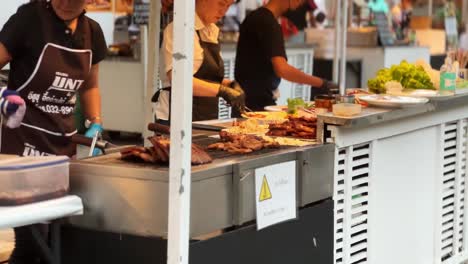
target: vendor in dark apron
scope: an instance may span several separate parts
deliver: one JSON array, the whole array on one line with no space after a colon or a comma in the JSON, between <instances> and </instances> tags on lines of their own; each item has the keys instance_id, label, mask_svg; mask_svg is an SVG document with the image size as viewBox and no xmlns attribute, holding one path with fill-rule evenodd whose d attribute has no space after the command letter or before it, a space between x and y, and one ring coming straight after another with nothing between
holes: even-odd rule
<instances>
[{"instance_id":1,"label":"vendor in dark apron","mask_svg":"<svg viewBox=\"0 0 468 264\"><path fill-rule=\"evenodd\" d=\"M203 41L198 30L196 35L198 35L200 44L203 50L203 62L199 70L194 75L194 77L205 81L217 83L221 83L224 78L224 64L220 54L220 45L215 43L211 43ZM193 121L217 119L219 110L219 97L200 97L194 96L193 99L192 117Z\"/></svg>"},{"instance_id":2,"label":"vendor in dark apron","mask_svg":"<svg viewBox=\"0 0 468 264\"><path fill-rule=\"evenodd\" d=\"M75 147L69 138L76 133L73 114L76 92L88 77L91 65L91 50L71 50L52 44L47 44L37 65L37 70L24 85L17 89L21 97L25 99L27 104L27 110L21 127L17 129L2 128L1 141L1 152L4 153L28 156L61 155L73 156L75 152ZM67 86L71 79L75 86ZM62 72L62 76L57 74Z\"/></svg>"},{"instance_id":3,"label":"vendor in dark apron","mask_svg":"<svg viewBox=\"0 0 468 264\"><path fill-rule=\"evenodd\" d=\"M200 67L193 77L211 83L220 84L220 96L214 97L209 97L193 96L192 117L192 121L197 121L218 119L219 105L219 97L223 97L229 104L231 97L237 97L235 89L240 89L242 92L241 96L243 99L243 90L239 87L233 87L239 84L232 82L230 87L224 87L222 83L224 79L224 63L221 57L221 47L219 43L215 43L203 41L199 31L196 31L200 45L203 50L203 61ZM157 91L151 100L154 102L158 102L162 91L168 91L170 94L171 86ZM242 109L243 101L242 106L234 105L232 111L234 116L239 116ZM172 96L169 95L169 105L167 106L169 109L169 121L170 119L170 106ZM229 96L223 96L225 92ZM166 123L163 120L162 123Z\"/></svg>"},{"instance_id":4,"label":"vendor in dark apron","mask_svg":"<svg viewBox=\"0 0 468 264\"><path fill-rule=\"evenodd\" d=\"M73 115L77 93L80 92L88 117L92 124L87 133L102 130L100 123L100 99L98 85L98 63L106 56L107 48L102 31L98 24L85 16L84 9L86 4L85 0L65 1L60 0L36 1L21 6L0 31L0 69L9 61L10 67L8 89L16 91L26 102L26 112L20 127L13 129L1 126L1 153L26 156L65 155L72 157L75 153L75 149L70 137L76 133ZM15 247L9 263L16 264L42 263L29 227L15 228ZM47 233L47 226L41 224L38 228Z\"/></svg>"},{"instance_id":5,"label":"vendor in dark apron","mask_svg":"<svg viewBox=\"0 0 468 264\"><path fill-rule=\"evenodd\" d=\"M72 157L75 153L75 147L71 141L71 136L77 133L73 116L77 92L86 87L91 74L91 67L104 58L107 48L99 25L85 16L83 10L77 19L75 32L73 32L57 14L49 1L39 1L21 7L15 15L7 23L1 33L0 40L11 54L11 68L8 89L16 90L26 102L27 110L21 126L16 129L2 127L0 147L1 153L25 156L64 155ZM25 19L32 25L28 38L21 36L25 43L14 43L16 36L10 36L10 30L14 34L21 35L22 31L18 28ZM23 76L29 71L30 76ZM58 1L57 6L64 5ZM95 118L100 118L98 113Z\"/></svg>"}]
</instances>

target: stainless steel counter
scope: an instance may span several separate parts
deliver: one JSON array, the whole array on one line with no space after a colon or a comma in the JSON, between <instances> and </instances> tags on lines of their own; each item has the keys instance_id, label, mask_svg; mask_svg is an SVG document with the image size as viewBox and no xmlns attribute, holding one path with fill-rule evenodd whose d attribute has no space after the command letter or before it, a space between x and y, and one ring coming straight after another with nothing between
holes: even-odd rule
<instances>
[{"instance_id":1,"label":"stainless steel counter","mask_svg":"<svg viewBox=\"0 0 468 264\"><path fill-rule=\"evenodd\" d=\"M331 113L329 113L318 115L319 122L346 127L361 127L373 125L385 122L392 121L414 116L425 113L434 112L457 107L461 105L468 105L468 94L463 94L461 95L457 95L450 97L440 98L432 100L428 103L420 106L414 107L393 109L389 108L379 108L371 107L363 108L362 112L359 116L351 117L343 117L335 116Z\"/></svg>"},{"instance_id":2,"label":"stainless steel counter","mask_svg":"<svg viewBox=\"0 0 468 264\"><path fill-rule=\"evenodd\" d=\"M333 182L334 144L323 145L318 144L300 148L290 147L245 155L227 156L216 159L211 164L192 167L191 236L194 237L221 229L255 220L255 199L254 172L256 168L294 160L297 162L297 174L290 177L297 177L298 194L297 198L298 206L303 206L332 196ZM82 197L85 208L85 215L71 219L71 223L77 226L120 233L163 237L167 236L168 194L168 167L131 163L120 160L120 153L115 153L100 157L72 162L71 167L71 192Z\"/></svg>"}]
</instances>

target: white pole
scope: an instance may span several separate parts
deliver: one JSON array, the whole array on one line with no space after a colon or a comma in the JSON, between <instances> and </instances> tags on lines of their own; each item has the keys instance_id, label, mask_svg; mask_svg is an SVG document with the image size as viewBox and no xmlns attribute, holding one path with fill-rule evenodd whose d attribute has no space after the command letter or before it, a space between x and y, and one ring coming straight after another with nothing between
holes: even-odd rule
<instances>
[{"instance_id":1,"label":"white pole","mask_svg":"<svg viewBox=\"0 0 468 264\"><path fill-rule=\"evenodd\" d=\"M433 0L429 0L428 3L428 15L431 19L432 18L433 12Z\"/></svg>"},{"instance_id":2,"label":"white pole","mask_svg":"<svg viewBox=\"0 0 468 264\"><path fill-rule=\"evenodd\" d=\"M147 65L145 69L145 84L146 90L144 94L144 103L145 121L143 125L143 137L145 146L149 146L150 143L147 139L151 134L146 127L147 124L154 121L154 116L151 99L152 96L158 87L159 81L159 73L158 75L159 64L160 21L161 0L152 0L150 3L150 13L148 31L143 31L147 34L145 38L140 38L147 40L147 44L144 47L144 52L140 53L145 56L140 59L145 59L145 65Z\"/></svg>"},{"instance_id":3,"label":"white pole","mask_svg":"<svg viewBox=\"0 0 468 264\"><path fill-rule=\"evenodd\" d=\"M191 147L192 133L191 124L192 120L193 68L193 56L195 0L187 0L183 1L174 1L174 34L172 83L171 124L170 166L169 171L169 206L168 229L168 264L188 264L190 221L191 170Z\"/></svg>"},{"instance_id":4,"label":"white pole","mask_svg":"<svg viewBox=\"0 0 468 264\"><path fill-rule=\"evenodd\" d=\"M340 47L340 32L341 24L340 20L341 16L341 0L335 0L335 33L334 53L333 68L333 82L338 83L340 78L339 77L339 67Z\"/></svg>"},{"instance_id":5,"label":"white pole","mask_svg":"<svg viewBox=\"0 0 468 264\"><path fill-rule=\"evenodd\" d=\"M341 37L341 53L340 57L341 61L340 67L341 66L339 82L340 84L340 94L343 95L345 94L346 82L346 69L347 55L346 51L347 47L347 40L348 18L348 1L350 0L343 0L341 8L342 8L342 13L343 17L342 20L341 33L340 31Z\"/></svg>"},{"instance_id":6,"label":"white pole","mask_svg":"<svg viewBox=\"0 0 468 264\"><path fill-rule=\"evenodd\" d=\"M465 24L468 23L468 0L463 0L462 5L462 13L463 21ZM464 30L468 32L468 29L466 29Z\"/></svg>"}]
</instances>

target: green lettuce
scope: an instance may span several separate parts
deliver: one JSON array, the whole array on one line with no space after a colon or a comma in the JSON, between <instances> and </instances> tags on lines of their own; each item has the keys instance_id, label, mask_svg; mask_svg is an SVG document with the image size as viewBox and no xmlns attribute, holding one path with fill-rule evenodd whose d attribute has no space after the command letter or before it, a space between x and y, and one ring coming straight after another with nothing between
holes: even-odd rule
<instances>
[{"instance_id":1,"label":"green lettuce","mask_svg":"<svg viewBox=\"0 0 468 264\"><path fill-rule=\"evenodd\" d=\"M394 65L389 69L387 68L379 70L376 77L372 79L368 80L368 86L370 91L379 94L386 93L385 84L390 81L395 81L400 82L403 87L407 89L435 89L430 77L426 72L422 66L418 66L411 64L406 61L402 61L399 65Z\"/></svg>"}]
</instances>

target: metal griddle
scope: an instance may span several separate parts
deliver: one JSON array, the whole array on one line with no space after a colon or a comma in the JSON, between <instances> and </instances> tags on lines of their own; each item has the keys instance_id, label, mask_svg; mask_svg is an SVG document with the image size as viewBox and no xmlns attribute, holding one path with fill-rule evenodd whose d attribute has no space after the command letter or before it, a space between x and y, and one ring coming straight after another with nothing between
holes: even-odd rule
<instances>
[{"instance_id":1,"label":"metal griddle","mask_svg":"<svg viewBox=\"0 0 468 264\"><path fill-rule=\"evenodd\" d=\"M213 163L192 167L191 232L192 237L210 233L214 231L255 220L255 202L254 169L261 167L294 160L297 162L298 206L309 204L332 196L334 145L313 145L305 147L281 147L277 149L266 149L245 155L235 155L219 150L207 152L214 158ZM70 171L71 192L82 197L85 207L85 215L70 219L71 224L82 227L113 232L146 236L166 237L167 233L169 172L167 165L157 165L142 163L136 163L120 160L120 152L72 162ZM194 137L193 142L204 147L220 140L209 136Z\"/></svg>"}]
</instances>

